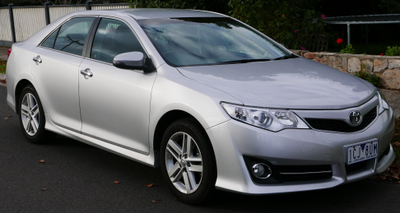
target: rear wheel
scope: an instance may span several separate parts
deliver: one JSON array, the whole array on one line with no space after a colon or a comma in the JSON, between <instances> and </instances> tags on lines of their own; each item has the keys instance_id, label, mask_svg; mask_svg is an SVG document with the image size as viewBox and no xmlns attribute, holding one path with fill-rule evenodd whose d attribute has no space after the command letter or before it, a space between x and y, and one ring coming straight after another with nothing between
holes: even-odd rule
<instances>
[{"instance_id":1,"label":"rear wheel","mask_svg":"<svg viewBox=\"0 0 400 213\"><path fill-rule=\"evenodd\" d=\"M203 203L211 194L215 188L216 170L214 154L207 136L201 131L201 127L192 119L182 119L171 124L164 133L161 146L161 166L162 174L169 187L178 199L186 203L193 204Z\"/></svg>"},{"instance_id":2,"label":"rear wheel","mask_svg":"<svg viewBox=\"0 0 400 213\"><path fill-rule=\"evenodd\" d=\"M44 129L45 122L45 118L43 109L39 98L34 88L30 85L24 88L21 93L19 103L19 107L20 111L19 113L20 121L20 125L23 133L28 140L32 143L40 143L44 142L54 135L54 133L50 133Z\"/></svg>"}]
</instances>

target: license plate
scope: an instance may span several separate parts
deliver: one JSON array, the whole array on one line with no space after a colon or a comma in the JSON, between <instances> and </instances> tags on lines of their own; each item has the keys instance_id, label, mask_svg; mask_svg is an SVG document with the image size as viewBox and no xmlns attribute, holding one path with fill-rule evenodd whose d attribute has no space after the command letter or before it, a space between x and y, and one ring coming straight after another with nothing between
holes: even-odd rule
<instances>
[{"instance_id":1,"label":"license plate","mask_svg":"<svg viewBox=\"0 0 400 213\"><path fill-rule=\"evenodd\" d=\"M372 140L374 141L371 141L360 143L350 145L346 146L345 147L347 151L347 165L349 165L363 161L376 158L378 155L378 141L376 140Z\"/></svg>"}]
</instances>

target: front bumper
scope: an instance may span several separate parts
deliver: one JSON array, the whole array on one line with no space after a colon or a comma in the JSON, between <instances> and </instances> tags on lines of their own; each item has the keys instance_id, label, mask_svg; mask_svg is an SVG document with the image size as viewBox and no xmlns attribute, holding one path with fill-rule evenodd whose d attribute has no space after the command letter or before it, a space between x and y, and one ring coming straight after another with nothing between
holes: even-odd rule
<instances>
[{"instance_id":1,"label":"front bumper","mask_svg":"<svg viewBox=\"0 0 400 213\"><path fill-rule=\"evenodd\" d=\"M216 158L218 175L216 184L216 188L247 194L264 194L294 192L330 188L341 184L359 180L384 171L393 162L395 155L390 143L394 133L394 125L393 110L389 109L380 114L366 129L357 132L349 133L322 131L310 129L287 129L276 133L248 125L234 120L230 120L207 130L213 146ZM245 160L246 156L265 161L276 167L285 166L296 167L328 165L331 169L331 177L318 179L305 179L290 181L281 181L269 183L263 183L255 182L248 170ZM378 139L379 157L366 161L360 166L353 167L346 166L345 146L373 139Z\"/></svg>"}]
</instances>

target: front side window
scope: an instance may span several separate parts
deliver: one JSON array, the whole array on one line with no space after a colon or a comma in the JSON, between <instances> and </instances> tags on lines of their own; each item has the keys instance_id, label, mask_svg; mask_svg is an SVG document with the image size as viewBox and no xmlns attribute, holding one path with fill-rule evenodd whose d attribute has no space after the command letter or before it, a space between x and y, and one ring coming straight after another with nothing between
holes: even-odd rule
<instances>
[{"instance_id":1,"label":"front side window","mask_svg":"<svg viewBox=\"0 0 400 213\"><path fill-rule=\"evenodd\" d=\"M144 53L143 49L135 35L129 27L124 23L120 21L116 20L103 18L100 23L95 35L90 56L93 60L94 59L102 61L112 63L114 57L119 54L123 53L128 52L138 51Z\"/></svg>"},{"instance_id":2,"label":"front side window","mask_svg":"<svg viewBox=\"0 0 400 213\"><path fill-rule=\"evenodd\" d=\"M262 60L270 60L289 55L290 54L277 45L269 39L244 25L230 18L181 18L179 19L153 19L139 20L138 22L162 56L168 63L174 66L209 65L241 61Z\"/></svg>"},{"instance_id":3,"label":"front side window","mask_svg":"<svg viewBox=\"0 0 400 213\"><path fill-rule=\"evenodd\" d=\"M58 29L51 34L42 44L42 46L55 49L74 54L78 55L82 55L83 48L87 36L91 26L95 18L84 18L74 18L67 22Z\"/></svg>"}]
</instances>

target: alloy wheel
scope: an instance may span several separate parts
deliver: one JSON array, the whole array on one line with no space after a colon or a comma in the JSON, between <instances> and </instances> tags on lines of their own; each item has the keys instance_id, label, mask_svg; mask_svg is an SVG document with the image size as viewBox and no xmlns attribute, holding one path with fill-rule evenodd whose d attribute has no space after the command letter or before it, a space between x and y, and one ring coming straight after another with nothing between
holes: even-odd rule
<instances>
[{"instance_id":1,"label":"alloy wheel","mask_svg":"<svg viewBox=\"0 0 400 213\"><path fill-rule=\"evenodd\" d=\"M38 131L40 123L40 110L38 101L32 93L26 93L23 98L21 104L21 119L25 132L30 136L34 136Z\"/></svg>"},{"instance_id":2,"label":"alloy wheel","mask_svg":"<svg viewBox=\"0 0 400 213\"><path fill-rule=\"evenodd\" d=\"M203 175L203 161L201 153L197 143L190 135L184 132L178 132L173 134L168 141L167 146L165 150L165 162L166 170L171 181L175 188L182 193L186 194L190 194L195 192L201 184Z\"/></svg>"}]
</instances>

